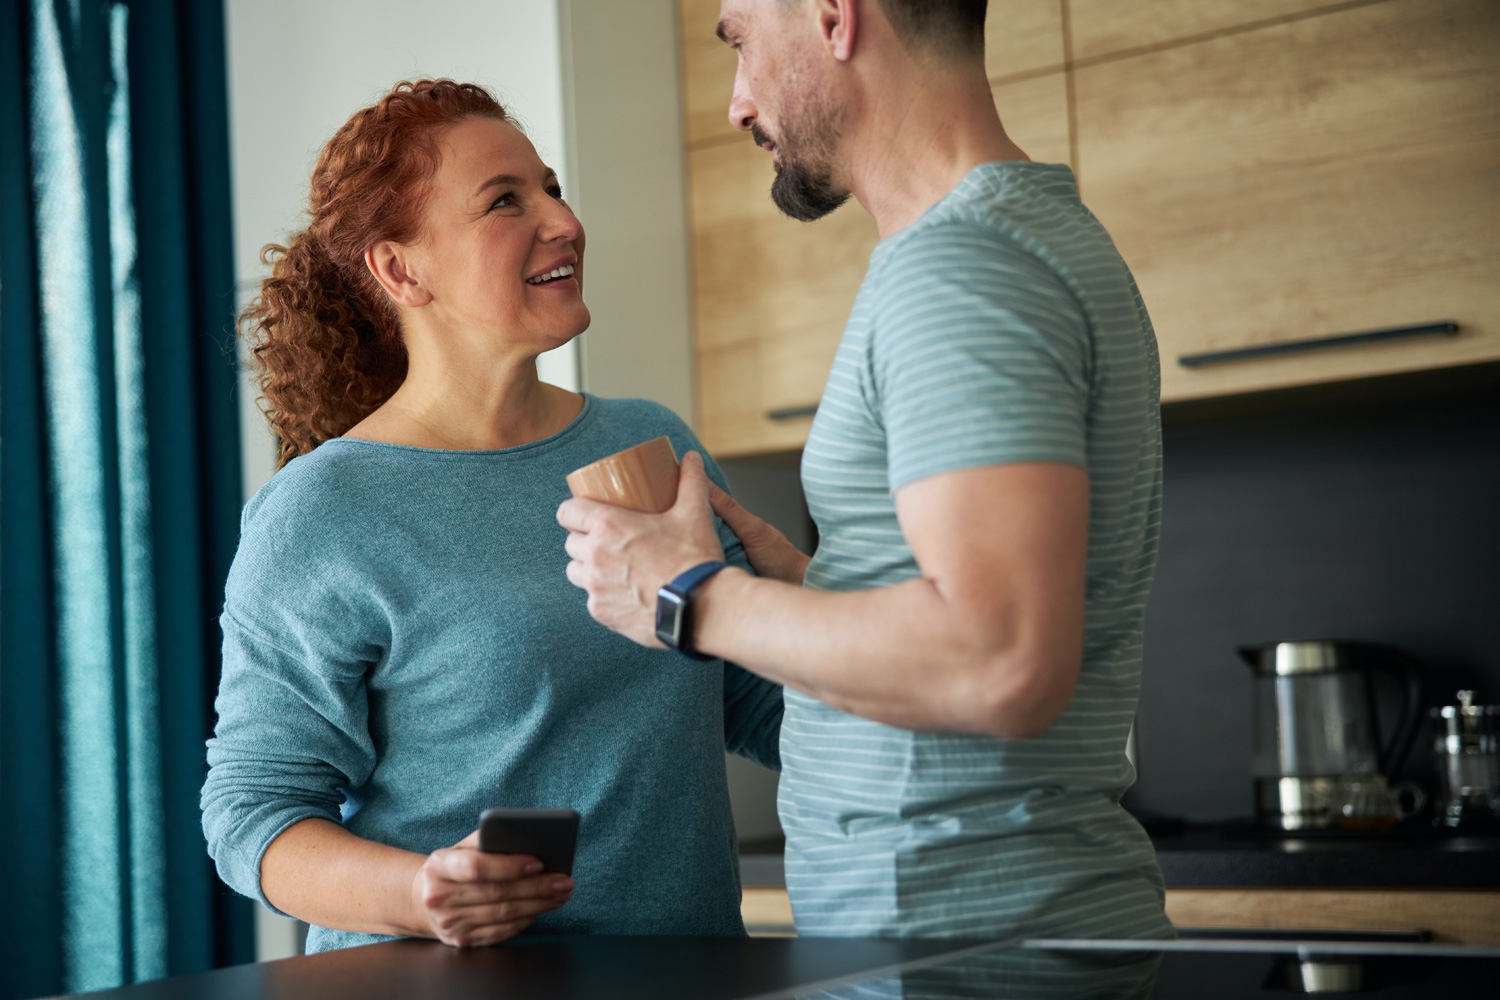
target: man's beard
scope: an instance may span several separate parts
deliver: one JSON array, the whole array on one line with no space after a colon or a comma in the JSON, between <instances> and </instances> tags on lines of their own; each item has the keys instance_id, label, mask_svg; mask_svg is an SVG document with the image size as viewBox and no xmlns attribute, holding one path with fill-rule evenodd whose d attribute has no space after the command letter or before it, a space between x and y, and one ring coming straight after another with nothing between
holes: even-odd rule
<instances>
[{"instance_id":1,"label":"man's beard","mask_svg":"<svg viewBox=\"0 0 1500 1000\"><path fill-rule=\"evenodd\" d=\"M772 141L780 154L771 191L772 200L783 213L796 220L810 222L823 218L844 204L851 192L838 190L833 184L831 160L834 147L841 131L842 114L820 103L813 110L805 128L788 121L782 124L783 141L778 142L766 134L756 122L751 128L752 137L759 146Z\"/></svg>"}]
</instances>

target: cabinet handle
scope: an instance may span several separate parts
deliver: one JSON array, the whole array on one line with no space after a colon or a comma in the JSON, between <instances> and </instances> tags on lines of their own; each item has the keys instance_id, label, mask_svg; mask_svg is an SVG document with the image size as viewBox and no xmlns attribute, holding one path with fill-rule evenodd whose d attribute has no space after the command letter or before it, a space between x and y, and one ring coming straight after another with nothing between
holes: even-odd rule
<instances>
[{"instance_id":1,"label":"cabinet handle","mask_svg":"<svg viewBox=\"0 0 1500 1000\"><path fill-rule=\"evenodd\" d=\"M1184 355L1178 356L1178 364L1186 368L1195 368L1232 362L1301 353L1345 346L1434 335L1453 335L1459 331L1457 321L1445 320L1422 324L1291 341L1213 352Z\"/></svg>"},{"instance_id":2,"label":"cabinet handle","mask_svg":"<svg viewBox=\"0 0 1500 1000\"><path fill-rule=\"evenodd\" d=\"M818 403L800 406L767 411L766 417L773 421L785 421L814 416L818 409Z\"/></svg>"}]
</instances>

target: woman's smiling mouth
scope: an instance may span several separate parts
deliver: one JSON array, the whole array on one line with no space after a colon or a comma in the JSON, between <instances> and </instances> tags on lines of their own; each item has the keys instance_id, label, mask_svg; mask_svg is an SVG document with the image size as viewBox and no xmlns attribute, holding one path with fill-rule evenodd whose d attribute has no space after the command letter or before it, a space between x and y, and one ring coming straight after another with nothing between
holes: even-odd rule
<instances>
[{"instance_id":1,"label":"woman's smiling mouth","mask_svg":"<svg viewBox=\"0 0 1500 1000\"><path fill-rule=\"evenodd\" d=\"M553 269L540 275L527 279L529 284L540 285L557 279L573 276L575 269L573 265L567 264Z\"/></svg>"}]
</instances>

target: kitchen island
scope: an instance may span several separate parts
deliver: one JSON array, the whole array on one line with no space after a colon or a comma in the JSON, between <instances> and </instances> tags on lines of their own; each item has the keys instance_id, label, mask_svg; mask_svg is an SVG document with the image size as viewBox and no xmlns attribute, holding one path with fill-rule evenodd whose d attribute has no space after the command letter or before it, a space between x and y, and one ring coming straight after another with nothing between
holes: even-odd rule
<instances>
[{"instance_id":1,"label":"kitchen island","mask_svg":"<svg viewBox=\"0 0 1500 1000\"><path fill-rule=\"evenodd\" d=\"M892 939L765 939L684 937L522 936L502 946L460 950L430 941L403 940L169 979L89 995L106 1000L295 1000L504 997L513 1000L626 1000L824 997L921 996L937 1000L965 998L1108 997L1176 1000L1213 995L1217 1000L1282 995L1285 975L1298 975L1308 964L1292 943L1267 948L1221 941L1165 942L1168 951L1118 947L1072 942L1043 943ZM1354 969L1390 1000L1474 992L1500 973L1500 950L1366 943L1354 954L1323 944L1328 954L1301 954L1329 968Z\"/></svg>"}]
</instances>

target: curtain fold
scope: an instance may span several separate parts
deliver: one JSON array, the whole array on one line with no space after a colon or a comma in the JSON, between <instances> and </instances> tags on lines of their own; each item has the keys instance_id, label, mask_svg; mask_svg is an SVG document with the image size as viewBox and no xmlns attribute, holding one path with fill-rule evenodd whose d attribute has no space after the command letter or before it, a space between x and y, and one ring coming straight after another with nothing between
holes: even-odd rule
<instances>
[{"instance_id":1,"label":"curtain fold","mask_svg":"<svg viewBox=\"0 0 1500 1000\"><path fill-rule=\"evenodd\" d=\"M221 0L4 0L0 24L0 630L0 858L0 998L89 990L253 958L248 908L218 883L204 853L197 804L219 665L216 612L237 537L239 476L224 43Z\"/></svg>"}]
</instances>

